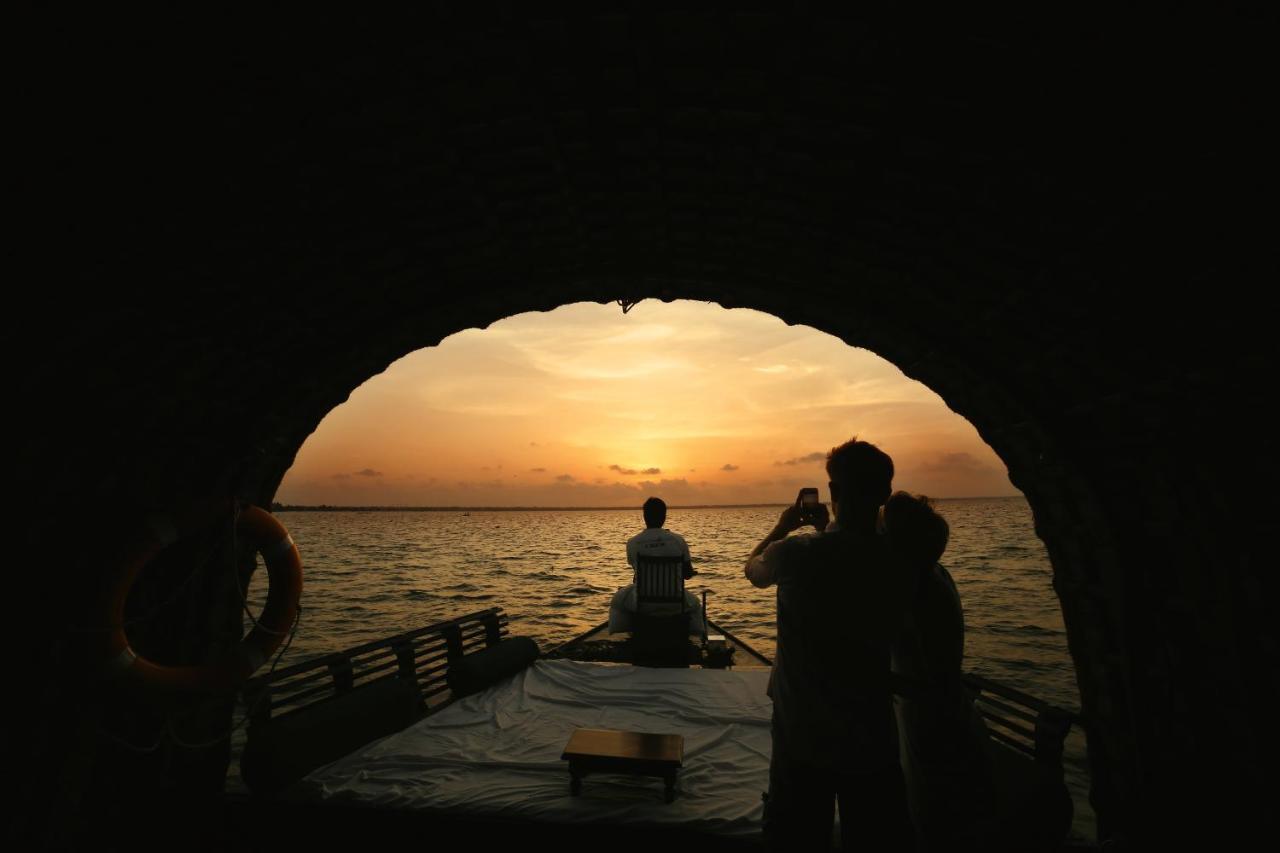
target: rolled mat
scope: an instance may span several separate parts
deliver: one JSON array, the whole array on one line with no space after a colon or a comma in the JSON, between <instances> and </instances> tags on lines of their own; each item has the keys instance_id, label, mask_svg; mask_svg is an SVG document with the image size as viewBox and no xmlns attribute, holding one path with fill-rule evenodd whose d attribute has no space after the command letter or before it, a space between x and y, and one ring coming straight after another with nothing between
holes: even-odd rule
<instances>
[{"instance_id":1,"label":"rolled mat","mask_svg":"<svg viewBox=\"0 0 1280 853\"><path fill-rule=\"evenodd\" d=\"M470 695L521 671L539 657L540 651L536 642L530 637L507 637L496 645L465 656L459 660L450 662L446 682L456 698Z\"/></svg>"}]
</instances>

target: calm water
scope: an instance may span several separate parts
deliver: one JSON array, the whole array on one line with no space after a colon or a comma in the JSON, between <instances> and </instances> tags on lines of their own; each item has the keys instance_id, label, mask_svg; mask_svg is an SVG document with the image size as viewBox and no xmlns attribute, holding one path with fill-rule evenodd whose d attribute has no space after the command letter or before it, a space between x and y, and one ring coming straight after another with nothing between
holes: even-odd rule
<instances>
[{"instance_id":1,"label":"calm water","mask_svg":"<svg viewBox=\"0 0 1280 853\"><path fill-rule=\"evenodd\" d=\"M304 616L283 665L490 606L502 606L510 616L512 633L533 636L545 650L605 621L611 594L630 581L624 542L644 527L640 511L506 512L301 512L280 514L302 553L305 567ZM1071 710L1079 710L1078 692L1046 550L1035 535L1030 508L1023 498L943 500L937 507L951 525L951 541L943 560L958 585L966 618L966 668ZM741 575L745 555L773 525L780 507L670 510L667 527L687 538L699 575L688 583L691 591L709 590L709 617L770 658L776 646L774 590L756 590ZM1093 838L1083 735L1073 728L1065 757L1067 780L1076 802L1076 832ZM265 591L264 580L256 577L250 597L260 603Z\"/></svg>"}]
</instances>

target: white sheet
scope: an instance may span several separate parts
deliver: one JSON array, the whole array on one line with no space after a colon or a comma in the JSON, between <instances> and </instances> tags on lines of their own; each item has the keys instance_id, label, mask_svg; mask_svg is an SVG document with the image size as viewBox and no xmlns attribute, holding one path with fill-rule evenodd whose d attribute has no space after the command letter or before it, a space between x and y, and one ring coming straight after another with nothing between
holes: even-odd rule
<instances>
[{"instance_id":1,"label":"white sheet","mask_svg":"<svg viewBox=\"0 0 1280 853\"><path fill-rule=\"evenodd\" d=\"M650 668L556 660L539 661L512 679L452 705L400 733L389 736L310 774L299 784L307 797L385 807L447 812L451 814L557 823L597 822L611 824L681 825L692 830L735 836L758 835L762 816L761 794L768 785L771 703L765 694L769 672ZM559 758L574 728L601 728L684 735L684 765L678 776L676 801L664 804L662 779L608 774L588 774L578 797L570 796L567 763Z\"/></svg>"}]
</instances>

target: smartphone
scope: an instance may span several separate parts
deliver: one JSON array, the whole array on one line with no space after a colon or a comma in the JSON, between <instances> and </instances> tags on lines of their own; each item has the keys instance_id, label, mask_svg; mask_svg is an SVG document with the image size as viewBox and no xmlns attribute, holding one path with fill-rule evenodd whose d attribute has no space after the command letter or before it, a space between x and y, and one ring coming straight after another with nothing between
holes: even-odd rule
<instances>
[{"instance_id":1,"label":"smartphone","mask_svg":"<svg viewBox=\"0 0 1280 853\"><path fill-rule=\"evenodd\" d=\"M801 509L807 512L817 508L819 501L819 493L817 487L807 487L801 489L797 498L797 502Z\"/></svg>"}]
</instances>

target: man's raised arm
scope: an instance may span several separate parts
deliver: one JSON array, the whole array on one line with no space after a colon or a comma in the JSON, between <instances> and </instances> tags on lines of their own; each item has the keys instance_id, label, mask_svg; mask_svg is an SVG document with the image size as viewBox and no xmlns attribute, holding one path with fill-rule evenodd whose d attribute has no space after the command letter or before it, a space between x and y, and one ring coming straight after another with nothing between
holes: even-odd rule
<instances>
[{"instance_id":1,"label":"man's raised arm","mask_svg":"<svg viewBox=\"0 0 1280 853\"><path fill-rule=\"evenodd\" d=\"M755 547L749 556L744 569L744 574L755 587L765 588L776 582L776 567L766 559L764 553L768 546L785 538L792 531L799 528L804 523L799 505L790 505L782 512L776 525Z\"/></svg>"}]
</instances>

